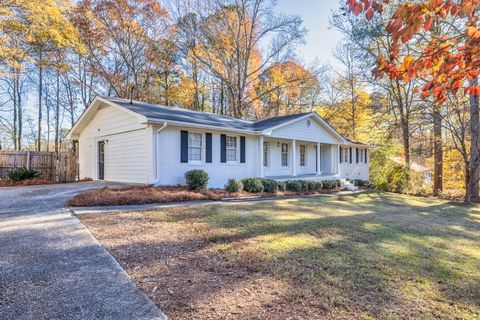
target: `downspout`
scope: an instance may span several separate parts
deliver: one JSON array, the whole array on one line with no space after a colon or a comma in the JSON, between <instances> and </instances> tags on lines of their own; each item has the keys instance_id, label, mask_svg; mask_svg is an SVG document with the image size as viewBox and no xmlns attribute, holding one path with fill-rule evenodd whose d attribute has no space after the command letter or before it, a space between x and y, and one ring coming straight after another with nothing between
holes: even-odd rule
<instances>
[{"instance_id":1,"label":"downspout","mask_svg":"<svg viewBox=\"0 0 480 320\"><path fill-rule=\"evenodd\" d=\"M155 180L154 185L156 186L159 184L160 174L159 166L158 161L159 159L158 154L159 146L158 137L159 133L164 130L167 126L167 122L163 122L163 125L156 131L154 145L155 145L154 152L154 160L155 176Z\"/></svg>"}]
</instances>

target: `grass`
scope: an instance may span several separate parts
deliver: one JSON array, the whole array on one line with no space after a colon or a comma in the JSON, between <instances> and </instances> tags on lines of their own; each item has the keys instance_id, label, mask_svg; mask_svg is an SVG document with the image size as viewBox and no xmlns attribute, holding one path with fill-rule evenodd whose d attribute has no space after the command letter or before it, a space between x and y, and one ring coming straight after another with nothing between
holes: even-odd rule
<instances>
[{"instance_id":1,"label":"grass","mask_svg":"<svg viewBox=\"0 0 480 320\"><path fill-rule=\"evenodd\" d=\"M169 317L176 319L287 319L314 318L343 319L480 319L480 207L459 205L440 200L377 192L371 192L337 198L295 199L243 204L220 204L196 207L172 208L160 211L109 215L85 215L80 218L115 257L138 284Z\"/></svg>"}]
</instances>

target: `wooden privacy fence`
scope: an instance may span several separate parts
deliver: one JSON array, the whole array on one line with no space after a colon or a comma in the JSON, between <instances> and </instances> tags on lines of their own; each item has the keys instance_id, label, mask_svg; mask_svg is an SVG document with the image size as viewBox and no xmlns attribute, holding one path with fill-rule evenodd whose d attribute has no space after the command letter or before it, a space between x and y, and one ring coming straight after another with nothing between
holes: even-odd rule
<instances>
[{"instance_id":1,"label":"wooden privacy fence","mask_svg":"<svg viewBox=\"0 0 480 320\"><path fill-rule=\"evenodd\" d=\"M59 153L51 152L21 151L0 151L0 179L8 179L8 172L17 167L26 167L24 168L35 170L41 173L41 178L49 180L53 180L63 182L68 182L75 181L77 174L77 158L75 152L63 152Z\"/></svg>"}]
</instances>

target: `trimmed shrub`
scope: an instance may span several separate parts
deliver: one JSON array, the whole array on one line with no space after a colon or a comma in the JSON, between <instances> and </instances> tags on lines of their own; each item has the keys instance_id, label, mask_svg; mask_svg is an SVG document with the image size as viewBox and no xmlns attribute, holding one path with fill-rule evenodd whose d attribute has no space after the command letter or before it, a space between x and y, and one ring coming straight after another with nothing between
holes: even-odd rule
<instances>
[{"instance_id":1,"label":"trimmed shrub","mask_svg":"<svg viewBox=\"0 0 480 320\"><path fill-rule=\"evenodd\" d=\"M342 185L341 180L337 179L335 181L335 185L337 186L334 186L338 188L342 187Z\"/></svg>"},{"instance_id":2,"label":"trimmed shrub","mask_svg":"<svg viewBox=\"0 0 480 320\"><path fill-rule=\"evenodd\" d=\"M187 187L191 190L206 190L207 188L209 177L208 178L208 173L202 170L190 170L185 173L185 178Z\"/></svg>"},{"instance_id":3,"label":"trimmed shrub","mask_svg":"<svg viewBox=\"0 0 480 320\"><path fill-rule=\"evenodd\" d=\"M253 193L259 193L263 192L264 188L261 180L257 178L245 178L240 181L243 183L243 189L248 192Z\"/></svg>"},{"instance_id":4,"label":"trimmed shrub","mask_svg":"<svg viewBox=\"0 0 480 320\"><path fill-rule=\"evenodd\" d=\"M10 171L8 174L9 179L15 181L31 180L32 179L39 178L41 174L38 171L34 170L30 170L24 167L19 167Z\"/></svg>"},{"instance_id":5,"label":"trimmed shrub","mask_svg":"<svg viewBox=\"0 0 480 320\"><path fill-rule=\"evenodd\" d=\"M289 180L287 181L286 182L286 190L292 192L301 192L303 187L303 185L302 181L298 180Z\"/></svg>"},{"instance_id":6,"label":"trimmed shrub","mask_svg":"<svg viewBox=\"0 0 480 320\"><path fill-rule=\"evenodd\" d=\"M315 181L315 189L313 190L318 191L319 191L323 189L323 185L322 181Z\"/></svg>"},{"instance_id":7,"label":"trimmed shrub","mask_svg":"<svg viewBox=\"0 0 480 320\"><path fill-rule=\"evenodd\" d=\"M275 180L271 179L262 179L263 188L264 192L273 193L277 192L278 190L278 184Z\"/></svg>"},{"instance_id":8,"label":"trimmed shrub","mask_svg":"<svg viewBox=\"0 0 480 320\"><path fill-rule=\"evenodd\" d=\"M308 191L315 191L316 184L315 181L309 180L307 180L305 184L306 188L305 190Z\"/></svg>"},{"instance_id":9,"label":"trimmed shrub","mask_svg":"<svg viewBox=\"0 0 480 320\"><path fill-rule=\"evenodd\" d=\"M225 184L225 189L229 192L236 193L234 192L239 192L243 190L243 183L240 181L236 179L229 179L226 185Z\"/></svg>"},{"instance_id":10,"label":"trimmed shrub","mask_svg":"<svg viewBox=\"0 0 480 320\"><path fill-rule=\"evenodd\" d=\"M277 182L278 191L283 192L287 191L286 190L286 186L285 182Z\"/></svg>"},{"instance_id":11,"label":"trimmed shrub","mask_svg":"<svg viewBox=\"0 0 480 320\"><path fill-rule=\"evenodd\" d=\"M358 179L354 179L352 182L355 186L362 187L367 186L369 184L367 180Z\"/></svg>"},{"instance_id":12,"label":"trimmed shrub","mask_svg":"<svg viewBox=\"0 0 480 320\"><path fill-rule=\"evenodd\" d=\"M326 190L331 190L336 188L337 186L337 181L335 180L326 180L324 181L323 182L323 189Z\"/></svg>"},{"instance_id":13,"label":"trimmed shrub","mask_svg":"<svg viewBox=\"0 0 480 320\"><path fill-rule=\"evenodd\" d=\"M301 191L307 191L308 189L308 185L307 181L303 180L299 180L299 181L301 184Z\"/></svg>"}]
</instances>

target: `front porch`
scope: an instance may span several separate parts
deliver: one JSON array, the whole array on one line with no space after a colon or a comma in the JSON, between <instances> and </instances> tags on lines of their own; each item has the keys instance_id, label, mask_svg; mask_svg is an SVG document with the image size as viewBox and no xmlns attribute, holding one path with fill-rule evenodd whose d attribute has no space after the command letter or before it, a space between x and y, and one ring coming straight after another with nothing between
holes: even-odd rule
<instances>
[{"instance_id":1,"label":"front porch","mask_svg":"<svg viewBox=\"0 0 480 320\"><path fill-rule=\"evenodd\" d=\"M268 137L261 136L259 141L260 153L259 169L261 178L269 178L281 181L296 179L313 180L330 180L339 178L338 151L339 146L336 144L313 141Z\"/></svg>"}]
</instances>

